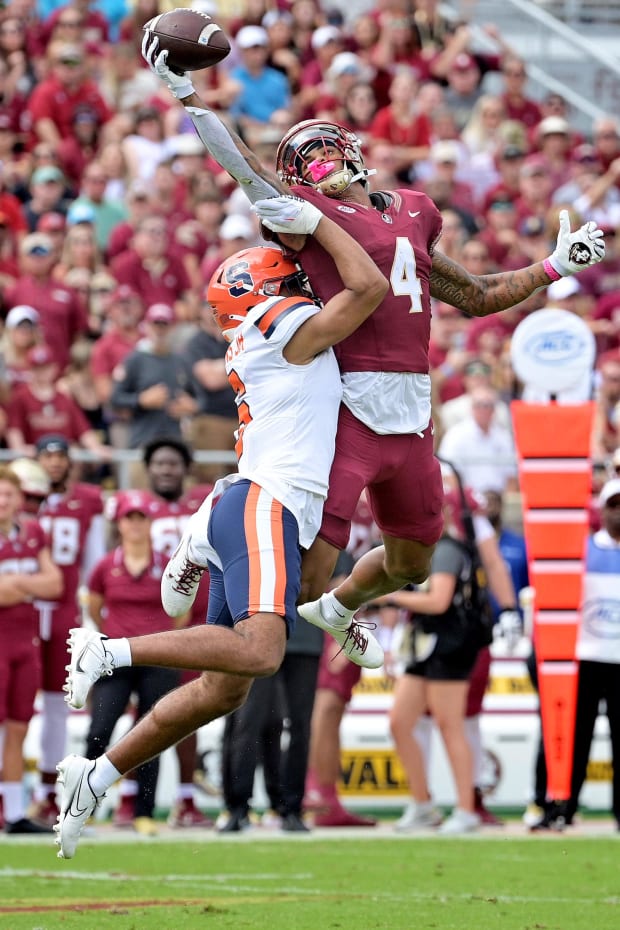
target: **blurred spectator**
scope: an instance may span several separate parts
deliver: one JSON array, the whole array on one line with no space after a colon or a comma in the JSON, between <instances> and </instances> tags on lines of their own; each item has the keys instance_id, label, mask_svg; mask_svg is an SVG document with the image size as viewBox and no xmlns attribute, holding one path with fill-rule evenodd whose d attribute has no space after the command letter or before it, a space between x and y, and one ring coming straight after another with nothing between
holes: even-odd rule
<instances>
[{"instance_id":1,"label":"blurred spectator","mask_svg":"<svg viewBox=\"0 0 620 930\"><path fill-rule=\"evenodd\" d=\"M349 87L344 99L343 125L349 129L365 143L371 130L371 125L377 110L377 100L375 92L371 84L363 81L357 81Z\"/></svg>"},{"instance_id":2,"label":"blurred spectator","mask_svg":"<svg viewBox=\"0 0 620 930\"><path fill-rule=\"evenodd\" d=\"M58 368L50 349L42 344L30 349L28 356L28 362L31 368L31 378L13 392L7 404L7 446L22 455L32 455L37 442L43 436L51 432L61 435L71 444L78 444L92 452L103 461L109 458L107 447L103 446L97 434L91 427L84 413L73 399L59 389L57 384Z\"/></svg>"},{"instance_id":3,"label":"blurred spectator","mask_svg":"<svg viewBox=\"0 0 620 930\"><path fill-rule=\"evenodd\" d=\"M518 490L516 471L516 453L510 429L495 422L495 415L498 399L495 390L488 386L479 386L471 390L471 413L446 431L439 446L438 454L460 472L466 485L476 491L496 490L500 493Z\"/></svg>"},{"instance_id":4,"label":"blurred spectator","mask_svg":"<svg viewBox=\"0 0 620 930\"><path fill-rule=\"evenodd\" d=\"M492 388L493 370L492 366L479 359L473 359L467 362L463 370L463 378L464 392L458 396L446 401L441 408L439 416L441 429L445 432L471 415L473 394L478 387L488 387ZM510 410L507 404L498 399L495 408L494 421L505 429L512 430L512 423Z\"/></svg>"},{"instance_id":5,"label":"blurred spectator","mask_svg":"<svg viewBox=\"0 0 620 930\"><path fill-rule=\"evenodd\" d=\"M24 766L23 748L30 722L34 714L34 704L41 677L41 663L38 634L38 613L33 603L35 599L54 599L62 594L62 578L59 570L52 562L46 536L41 525L32 519L20 523L18 516L23 506L19 478L3 464L0 468L0 655L0 722L3 730L1 787L3 799L4 831L9 834L51 833L51 827L41 827L26 817L23 786Z\"/></svg>"},{"instance_id":6,"label":"blurred spectator","mask_svg":"<svg viewBox=\"0 0 620 930\"><path fill-rule=\"evenodd\" d=\"M204 281L209 281L212 275L221 263L236 252L256 244L257 238L257 233L255 224L245 216L240 214L229 214L221 225L219 231L219 243L216 249L207 252L201 266L201 274Z\"/></svg>"},{"instance_id":7,"label":"blurred spectator","mask_svg":"<svg viewBox=\"0 0 620 930\"><path fill-rule=\"evenodd\" d=\"M242 28L235 37L235 44L240 53L240 64L232 68L229 75L230 81L238 85L238 92L230 108L230 114L242 129L256 123L268 123L274 111L288 108L291 100L290 88L286 76L280 71L266 64L269 54L269 39L266 30L259 26L249 25Z\"/></svg>"},{"instance_id":8,"label":"blurred spectator","mask_svg":"<svg viewBox=\"0 0 620 930\"><path fill-rule=\"evenodd\" d=\"M458 211L470 232L476 230L476 224L475 220L476 208L473 191L470 185L458 179L457 172L459 161L459 147L457 143L451 140L441 140L433 143L430 149L429 156L430 174L425 181L425 188L430 185L432 190L433 182L438 182L443 192L443 204Z\"/></svg>"},{"instance_id":9,"label":"blurred spectator","mask_svg":"<svg viewBox=\"0 0 620 930\"><path fill-rule=\"evenodd\" d=\"M20 244L20 260L21 276L5 293L5 302L8 307L24 304L34 307L39 314L44 340L51 351L58 372L62 372L68 363L70 346L76 338L86 330L86 313L76 294L69 288L53 279L52 272L55 261L53 241L44 233L31 233Z\"/></svg>"},{"instance_id":10,"label":"blurred spectator","mask_svg":"<svg viewBox=\"0 0 620 930\"><path fill-rule=\"evenodd\" d=\"M87 75L84 47L75 40L71 43L54 41L48 47L47 56L51 66L49 75L42 80L34 89L29 99L28 108L31 117L35 139L57 146L65 139L74 137L74 128L73 117L78 106L87 104L97 113L102 124L110 119L111 113L96 85Z\"/></svg>"},{"instance_id":11,"label":"blurred spectator","mask_svg":"<svg viewBox=\"0 0 620 930\"><path fill-rule=\"evenodd\" d=\"M75 41L81 38L100 47L109 42L109 21L101 10L93 8L91 0L70 0L66 5L61 5L51 12L44 24L47 34L55 39L58 35L63 41ZM110 8L114 8L115 3L107 4Z\"/></svg>"},{"instance_id":12,"label":"blurred spectator","mask_svg":"<svg viewBox=\"0 0 620 930\"><path fill-rule=\"evenodd\" d=\"M34 65L36 57L29 45L26 25L19 15L12 16L10 6L0 25L0 58L3 63L2 73L5 78L4 91L2 103L3 108L7 106L12 110L15 104L25 102L38 80L36 69ZM17 118L14 127L17 132L27 128L22 125L18 114L14 114Z\"/></svg>"},{"instance_id":13,"label":"blurred spectator","mask_svg":"<svg viewBox=\"0 0 620 930\"><path fill-rule=\"evenodd\" d=\"M470 116L463 128L461 138L466 144L471 156L484 154L489 155L494 155L500 147L501 138L499 131L502 122L505 118L505 111L503 101L499 97L488 94L482 94L475 103Z\"/></svg>"},{"instance_id":14,"label":"blurred spectator","mask_svg":"<svg viewBox=\"0 0 620 930\"><path fill-rule=\"evenodd\" d=\"M71 628L82 625L77 590L88 576L93 566L105 553L102 497L100 488L76 481L69 452L69 444L65 437L51 433L40 438L36 446L37 460L49 481L49 493L41 503L39 519L50 539L51 557L62 573L63 583L62 597L52 600L39 601L42 672L41 756L39 766L41 780L35 791L35 805L31 815L35 821L49 827L55 823L59 812L56 802L57 763L66 755L68 708L64 700L65 665L67 641Z\"/></svg>"},{"instance_id":15,"label":"blurred spectator","mask_svg":"<svg viewBox=\"0 0 620 930\"><path fill-rule=\"evenodd\" d=\"M21 383L28 381L30 377L30 368L28 358L28 353L41 339L40 320L39 315L33 307L26 305L17 305L10 310L4 322L4 331L2 340L3 402L7 399L8 393Z\"/></svg>"},{"instance_id":16,"label":"blurred spectator","mask_svg":"<svg viewBox=\"0 0 620 930\"><path fill-rule=\"evenodd\" d=\"M470 117L471 112L482 92L480 85L481 72L476 59L467 52L460 52L449 65L446 76L448 84L444 94L445 103L453 115L456 126L459 132L463 129Z\"/></svg>"},{"instance_id":17,"label":"blurred spectator","mask_svg":"<svg viewBox=\"0 0 620 930\"><path fill-rule=\"evenodd\" d=\"M449 304L434 299L432 306L431 334L429 346L429 360L435 399L442 403L463 393L464 387L462 375L464 366L470 360L470 355L465 350L465 333L468 322L461 312Z\"/></svg>"},{"instance_id":18,"label":"blurred spectator","mask_svg":"<svg viewBox=\"0 0 620 930\"><path fill-rule=\"evenodd\" d=\"M588 144L581 144L572 151L569 175L565 182L554 190L552 196L552 203L564 204L571 203L588 190L592 183L594 178L600 176L603 170L601 162L593 146Z\"/></svg>"},{"instance_id":19,"label":"blurred spectator","mask_svg":"<svg viewBox=\"0 0 620 930\"><path fill-rule=\"evenodd\" d=\"M422 49L421 38L413 18L406 10L396 9L388 9L383 11L378 18L379 30L379 37L373 48L372 62L376 67L391 70L397 65L405 65L412 69L419 80L426 80L430 75L430 53Z\"/></svg>"},{"instance_id":20,"label":"blurred spectator","mask_svg":"<svg viewBox=\"0 0 620 930\"><path fill-rule=\"evenodd\" d=\"M504 79L504 88L502 97L507 118L518 121L528 128L532 128L538 124L542 117L541 110L537 103L526 95L527 75L525 62L517 56L510 55L503 58L501 71Z\"/></svg>"},{"instance_id":21,"label":"blurred spectator","mask_svg":"<svg viewBox=\"0 0 620 930\"><path fill-rule=\"evenodd\" d=\"M112 446L116 448L125 448L128 444L128 420L116 418L110 407L110 400L113 388L113 373L131 351L135 349L140 338L139 324L144 312L142 301L138 293L127 285L120 285L111 291L107 317L107 325L101 337L94 342L90 362L90 368L94 386L99 404L103 407L107 430Z\"/></svg>"},{"instance_id":22,"label":"blurred spectator","mask_svg":"<svg viewBox=\"0 0 620 930\"><path fill-rule=\"evenodd\" d=\"M158 80L149 69L143 67L143 62L140 51L129 41L120 41L111 44L108 67L104 71L101 86L102 92L110 106L118 113L125 114L130 113L157 95L159 90Z\"/></svg>"},{"instance_id":23,"label":"blurred spectator","mask_svg":"<svg viewBox=\"0 0 620 930\"><path fill-rule=\"evenodd\" d=\"M169 347L175 322L174 310L168 304L156 303L149 307L144 318L146 338L117 366L113 373L113 388L110 400L112 408L130 418L128 444L130 448L139 448L159 436L182 437L184 421L196 413L195 386L190 366L180 355L171 351ZM136 469L136 477L140 476L142 469Z\"/></svg>"},{"instance_id":24,"label":"blurred spectator","mask_svg":"<svg viewBox=\"0 0 620 930\"><path fill-rule=\"evenodd\" d=\"M602 164L603 168L607 169L612 162L620 156L620 132L617 119L611 116L606 116L595 120L593 124L592 137L593 144L597 155Z\"/></svg>"},{"instance_id":25,"label":"blurred spectator","mask_svg":"<svg viewBox=\"0 0 620 930\"><path fill-rule=\"evenodd\" d=\"M60 259L53 269L53 279L66 282L68 273L76 269L87 270L91 275L105 269L104 263L96 241L94 227L89 224L76 224L68 228L64 240Z\"/></svg>"},{"instance_id":26,"label":"blurred spectator","mask_svg":"<svg viewBox=\"0 0 620 930\"><path fill-rule=\"evenodd\" d=\"M181 354L191 368L196 385L197 411L191 422L189 437L194 450L234 450L236 440L235 435L239 425L235 396L226 375L224 359L228 345L214 319L209 303L203 302L199 330L191 335L181 350ZM197 466L201 480L212 482L230 472L230 463L223 462Z\"/></svg>"},{"instance_id":27,"label":"blurred spectator","mask_svg":"<svg viewBox=\"0 0 620 930\"><path fill-rule=\"evenodd\" d=\"M314 117L314 105L324 91L324 84L327 71L336 55L345 50L344 35L340 29L332 25L321 25L311 33L311 48L313 56L303 67L301 78L301 89L295 100L295 105L302 119ZM293 15L295 16L296 3L293 8Z\"/></svg>"},{"instance_id":28,"label":"blurred spectator","mask_svg":"<svg viewBox=\"0 0 620 930\"><path fill-rule=\"evenodd\" d=\"M570 134L570 125L568 121L559 116L551 116L543 119L537 126L535 132L539 151L545 163L552 182L552 188L556 189L569 179L572 149L572 140Z\"/></svg>"},{"instance_id":29,"label":"blurred spectator","mask_svg":"<svg viewBox=\"0 0 620 930\"><path fill-rule=\"evenodd\" d=\"M168 156L168 152L161 112L158 108L152 105L143 105L134 111L132 131L125 135L121 142L121 149L126 162L129 179L133 180L139 178L147 181L151 179L158 164Z\"/></svg>"},{"instance_id":30,"label":"blurred spectator","mask_svg":"<svg viewBox=\"0 0 620 930\"><path fill-rule=\"evenodd\" d=\"M39 220L44 214L51 212L65 214L70 202L66 196L65 178L61 170L57 166L50 165L38 168L33 172L30 182L30 188L31 196L23 208L30 232L35 231Z\"/></svg>"},{"instance_id":31,"label":"blurred spectator","mask_svg":"<svg viewBox=\"0 0 620 930\"><path fill-rule=\"evenodd\" d=\"M70 351L70 363L62 377L58 381L58 388L74 401L86 417L92 429L107 443L108 439L102 405L97 393L91 369L92 344L89 340L82 338L73 344Z\"/></svg>"},{"instance_id":32,"label":"blurred spectator","mask_svg":"<svg viewBox=\"0 0 620 930\"><path fill-rule=\"evenodd\" d=\"M592 447L591 454L594 459L604 460L617 449L620 444L620 358L610 357L598 362L596 374L595 411L593 427Z\"/></svg>"},{"instance_id":33,"label":"blurred spectator","mask_svg":"<svg viewBox=\"0 0 620 930\"><path fill-rule=\"evenodd\" d=\"M605 172L597 176L591 173L582 178L582 192L573 202L574 209L581 215L585 214L595 222L606 230L615 230L620 227L620 192L618 185L620 178L620 156L609 165Z\"/></svg>"},{"instance_id":34,"label":"blurred spectator","mask_svg":"<svg viewBox=\"0 0 620 930\"><path fill-rule=\"evenodd\" d=\"M442 220L442 253L455 260L461 255L462 249L467 240L468 232L462 218L461 214L455 210L448 207L441 210ZM431 178L430 185L434 182Z\"/></svg>"},{"instance_id":35,"label":"blurred spectator","mask_svg":"<svg viewBox=\"0 0 620 930\"><path fill-rule=\"evenodd\" d=\"M59 162L73 188L77 191L80 186L83 174L87 166L96 156L99 148L101 131L101 122L99 112L89 104L75 107L72 119L73 127L72 134L61 141L58 146L58 154Z\"/></svg>"},{"instance_id":36,"label":"blurred spectator","mask_svg":"<svg viewBox=\"0 0 620 930\"><path fill-rule=\"evenodd\" d=\"M86 167L84 171L79 195L70 208L67 221L71 223L76 211L86 208L92 212L93 217L92 221L94 226L97 242L102 252L106 249L110 235L115 226L124 220L126 216L125 206L120 202L107 200L105 193L109 178L98 161L92 161Z\"/></svg>"},{"instance_id":37,"label":"blurred spectator","mask_svg":"<svg viewBox=\"0 0 620 930\"><path fill-rule=\"evenodd\" d=\"M371 139L368 146L368 161L372 163L375 173L369 177L369 187L370 191L392 190L404 187L411 187L411 184L403 182L396 174L396 158L394 148L390 143Z\"/></svg>"},{"instance_id":38,"label":"blurred spectator","mask_svg":"<svg viewBox=\"0 0 620 930\"><path fill-rule=\"evenodd\" d=\"M499 148L496 154L495 163L499 176L498 180L485 193L482 209L485 215L495 202L515 202L519 195L519 185L520 173L526 153L525 149L513 144L505 144Z\"/></svg>"},{"instance_id":39,"label":"blurred spectator","mask_svg":"<svg viewBox=\"0 0 620 930\"><path fill-rule=\"evenodd\" d=\"M160 585L167 558L153 549L151 539L152 498L148 492L131 490L119 493L113 500L111 511L119 535L119 545L96 564L88 582L88 612L96 627L107 635L124 637L168 630L184 624L185 618L172 622L161 606ZM106 750L114 728L125 711L132 695L137 696L136 721L145 715L161 697L178 685L180 674L177 670L151 667L134 667L121 670L114 678L105 676L94 685L92 694L90 727L87 735L85 755L94 759ZM134 785L135 801L133 828L139 833L150 837L158 832L153 817L160 758L155 758L136 769ZM120 791L127 794L130 787L125 780Z\"/></svg>"},{"instance_id":40,"label":"blurred spectator","mask_svg":"<svg viewBox=\"0 0 620 930\"><path fill-rule=\"evenodd\" d=\"M54 253L57 260L60 258L65 237L66 229L66 216L62 213L53 211L43 213L37 221L36 228L36 232L44 233L51 241L54 247Z\"/></svg>"},{"instance_id":41,"label":"blurred spectator","mask_svg":"<svg viewBox=\"0 0 620 930\"><path fill-rule=\"evenodd\" d=\"M110 260L123 253L130 247L131 240L135 232L137 225L153 211L155 205L152 201L150 185L145 180L137 179L129 184L126 194L125 201L127 212L126 217L115 225L111 231L106 248L106 257Z\"/></svg>"},{"instance_id":42,"label":"blurred spectator","mask_svg":"<svg viewBox=\"0 0 620 930\"><path fill-rule=\"evenodd\" d=\"M358 82L368 82L372 76L373 70L360 58L351 51L338 52L326 72L325 92L315 103L314 107L315 115L318 119L326 118L343 125L345 118L345 103L348 91Z\"/></svg>"},{"instance_id":43,"label":"blurred spectator","mask_svg":"<svg viewBox=\"0 0 620 930\"><path fill-rule=\"evenodd\" d=\"M378 110L370 126L370 133L373 139L389 142L394 152L397 172L404 177L409 178L416 162L428 156L431 134L431 126L428 117L417 113L415 101L418 85L418 80L414 72L406 66L398 66L389 88L389 104Z\"/></svg>"},{"instance_id":44,"label":"blurred spectator","mask_svg":"<svg viewBox=\"0 0 620 930\"><path fill-rule=\"evenodd\" d=\"M116 256L110 263L111 272L119 284L127 284L140 294L146 306L156 303L166 303L172 306L182 315L183 303L189 295L191 283L183 267L169 251L170 240L165 219L150 213L137 223L130 247L124 252Z\"/></svg>"},{"instance_id":45,"label":"blurred spectator","mask_svg":"<svg viewBox=\"0 0 620 930\"><path fill-rule=\"evenodd\" d=\"M296 47L293 38L293 18L290 12L284 9L271 9L266 12L261 21L261 25L267 32L269 44L269 50L268 65L281 72L286 76L291 93L294 94L298 92L301 73L301 64L299 51Z\"/></svg>"},{"instance_id":46,"label":"blurred spectator","mask_svg":"<svg viewBox=\"0 0 620 930\"><path fill-rule=\"evenodd\" d=\"M520 169L519 186L519 195L515 202L517 213L517 223L529 216L537 216L545 219L549 207L552 188L552 183L548 173L545 161L540 154L532 154L525 159Z\"/></svg>"},{"instance_id":47,"label":"blurred spectator","mask_svg":"<svg viewBox=\"0 0 620 930\"><path fill-rule=\"evenodd\" d=\"M107 270L93 272L90 277L87 304L87 336L89 340L94 341L100 337L107 325L107 315L111 296L116 286L116 281Z\"/></svg>"}]
</instances>

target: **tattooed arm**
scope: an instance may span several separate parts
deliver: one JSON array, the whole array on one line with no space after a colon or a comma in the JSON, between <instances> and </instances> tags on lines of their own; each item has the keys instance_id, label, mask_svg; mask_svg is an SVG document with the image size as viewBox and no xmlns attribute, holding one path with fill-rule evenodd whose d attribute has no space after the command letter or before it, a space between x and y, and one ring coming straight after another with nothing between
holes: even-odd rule
<instances>
[{"instance_id":1,"label":"tattooed arm","mask_svg":"<svg viewBox=\"0 0 620 930\"><path fill-rule=\"evenodd\" d=\"M430 279L430 291L432 296L453 306L473 316L482 317L501 311L522 302L537 290L550 284L552 280L545 270L542 262L513 271L480 276L472 275L460 265L439 252L434 251Z\"/></svg>"}]
</instances>

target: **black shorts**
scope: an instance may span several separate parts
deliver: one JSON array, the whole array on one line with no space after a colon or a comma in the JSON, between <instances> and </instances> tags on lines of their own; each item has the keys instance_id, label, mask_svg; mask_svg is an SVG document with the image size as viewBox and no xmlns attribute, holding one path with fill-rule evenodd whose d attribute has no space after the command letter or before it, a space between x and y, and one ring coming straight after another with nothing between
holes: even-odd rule
<instances>
[{"instance_id":1,"label":"black shorts","mask_svg":"<svg viewBox=\"0 0 620 930\"><path fill-rule=\"evenodd\" d=\"M432 653L428 658L421 661L413 660L405 669L405 674L412 675L435 681L467 681L474 667L478 653L468 649L445 655L436 655Z\"/></svg>"}]
</instances>

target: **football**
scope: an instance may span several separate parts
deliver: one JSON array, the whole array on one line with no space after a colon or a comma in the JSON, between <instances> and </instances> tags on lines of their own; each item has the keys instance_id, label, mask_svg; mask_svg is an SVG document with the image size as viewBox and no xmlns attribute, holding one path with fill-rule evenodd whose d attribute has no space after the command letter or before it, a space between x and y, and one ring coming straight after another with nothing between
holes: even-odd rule
<instances>
[{"instance_id":1,"label":"football","mask_svg":"<svg viewBox=\"0 0 620 930\"><path fill-rule=\"evenodd\" d=\"M215 65L226 57L230 51L230 44L221 27L206 14L187 8L177 8L157 16L145 23L143 29L158 37L160 50L168 50L167 64L173 70L179 73L199 70Z\"/></svg>"}]
</instances>

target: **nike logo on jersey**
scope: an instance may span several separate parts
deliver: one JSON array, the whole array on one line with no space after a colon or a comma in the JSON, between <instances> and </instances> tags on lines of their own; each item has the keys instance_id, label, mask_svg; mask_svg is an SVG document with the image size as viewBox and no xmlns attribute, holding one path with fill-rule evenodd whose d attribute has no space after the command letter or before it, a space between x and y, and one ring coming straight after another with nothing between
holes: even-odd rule
<instances>
[{"instance_id":1,"label":"nike logo on jersey","mask_svg":"<svg viewBox=\"0 0 620 930\"><path fill-rule=\"evenodd\" d=\"M413 218L417 217L420 213L420 211L411 212L413 211L408 211L411 218Z\"/></svg>"}]
</instances>

